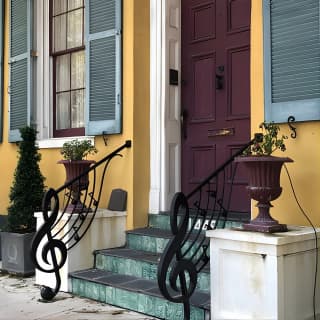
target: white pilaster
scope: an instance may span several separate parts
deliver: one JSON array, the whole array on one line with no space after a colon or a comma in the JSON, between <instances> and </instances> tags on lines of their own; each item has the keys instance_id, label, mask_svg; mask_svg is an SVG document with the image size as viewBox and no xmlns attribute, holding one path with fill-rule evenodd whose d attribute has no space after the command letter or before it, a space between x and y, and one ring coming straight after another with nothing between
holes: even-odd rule
<instances>
[{"instance_id":1,"label":"white pilaster","mask_svg":"<svg viewBox=\"0 0 320 320\"><path fill-rule=\"evenodd\" d=\"M211 318L215 320L248 320L252 319L267 320L313 320L313 299L316 264L315 235L312 228L306 227L290 227L288 232L271 234L222 229L218 230L207 231L207 235L210 239L211 303ZM320 319L320 276L318 272L316 295L316 309L317 319ZM320 237L320 229L317 229L317 236Z\"/></svg>"},{"instance_id":2,"label":"white pilaster","mask_svg":"<svg viewBox=\"0 0 320 320\"><path fill-rule=\"evenodd\" d=\"M150 160L150 180L149 209L150 213L158 213L160 209L161 171L161 117L162 95L161 88L162 90L162 50L161 52L162 44L162 0L151 0L150 3L150 83Z\"/></svg>"}]
</instances>

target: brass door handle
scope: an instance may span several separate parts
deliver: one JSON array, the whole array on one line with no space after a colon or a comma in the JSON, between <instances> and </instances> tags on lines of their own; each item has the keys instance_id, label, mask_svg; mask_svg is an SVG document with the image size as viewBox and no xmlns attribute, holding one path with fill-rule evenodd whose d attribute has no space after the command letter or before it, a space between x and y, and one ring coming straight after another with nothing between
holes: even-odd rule
<instances>
[{"instance_id":1,"label":"brass door handle","mask_svg":"<svg viewBox=\"0 0 320 320\"><path fill-rule=\"evenodd\" d=\"M233 128L223 128L221 129L214 129L208 130L208 137L227 136L229 136L234 135L235 131L235 129Z\"/></svg>"}]
</instances>

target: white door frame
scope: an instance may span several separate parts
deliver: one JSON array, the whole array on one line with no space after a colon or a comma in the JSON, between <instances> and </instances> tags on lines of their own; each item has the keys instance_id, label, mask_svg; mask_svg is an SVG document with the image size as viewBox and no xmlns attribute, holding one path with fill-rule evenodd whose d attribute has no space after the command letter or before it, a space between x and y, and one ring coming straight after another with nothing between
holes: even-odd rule
<instances>
[{"instance_id":1,"label":"white door frame","mask_svg":"<svg viewBox=\"0 0 320 320\"><path fill-rule=\"evenodd\" d=\"M174 193L181 190L181 159L180 108L181 46L181 0L150 0L150 179L149 212L154 213L168 210ZM178 71L178 85L169 85L169 70L173 69Z\"/></svg>"}]
</instances>

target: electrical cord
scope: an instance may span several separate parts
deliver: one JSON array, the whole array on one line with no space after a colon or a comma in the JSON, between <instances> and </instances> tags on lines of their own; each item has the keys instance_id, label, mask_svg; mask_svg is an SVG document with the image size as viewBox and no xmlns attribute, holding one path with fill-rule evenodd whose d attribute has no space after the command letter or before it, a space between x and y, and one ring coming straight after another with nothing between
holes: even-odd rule
<instances>
[{"instance_id":1,"label":"electrical cord","mask_svg":"<svg viewBox=\"0 0 320 320\"><path fill-rule=\"evenodd\" d=\"M316 229L314 225L311 220L302 207L297 197L292 181L291 177L287 168L286 164L284 164L285 169L287 173L292 191L296 202L300 210L309 223L312 228L315 235L315 244L316 254L315 259L316 257L315 266L314 282L313 295L313 319L316 320L316 289L317 285L318 265L318 241Z\"/></svg>"}]
</instances>

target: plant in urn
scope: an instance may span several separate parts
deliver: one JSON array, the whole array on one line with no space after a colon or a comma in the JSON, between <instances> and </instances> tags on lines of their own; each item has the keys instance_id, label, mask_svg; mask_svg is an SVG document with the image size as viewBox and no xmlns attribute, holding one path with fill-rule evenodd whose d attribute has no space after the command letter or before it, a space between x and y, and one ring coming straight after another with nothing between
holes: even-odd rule
<instances>
[{"instance_id":1,"label":"plant in urn","mask_svg":"<svg viewBox=\"0 0 320 320\"><path fill-rule=\"evenodd\" d=\"M283 135L278 137L280 127L272 122L270 123L263 122L260 126L263 132L261 137L261 141L257 141L246 150L244 156L237 157L234 161L243 163L248 173L249 183L247 187L248 192L251 198L257 201L258 213L257 217L247 224L243 224L243 229L252 231L265 232L283 232L288 230L286 224L281 224L270 216L270 209L272 206L270 202L276 199L281 195L282 191L280 184L280 176L282 167L285 162L293 162L293 160L287 157L276 157L270 155L277 149L283 151L287 150L283 141L288 138Z\"/></svg>"}]
</instances>

